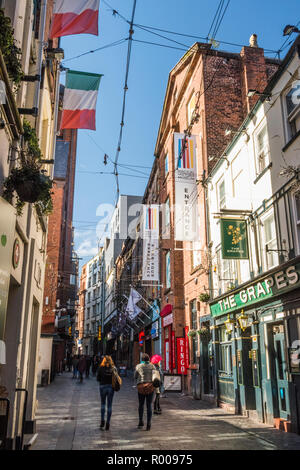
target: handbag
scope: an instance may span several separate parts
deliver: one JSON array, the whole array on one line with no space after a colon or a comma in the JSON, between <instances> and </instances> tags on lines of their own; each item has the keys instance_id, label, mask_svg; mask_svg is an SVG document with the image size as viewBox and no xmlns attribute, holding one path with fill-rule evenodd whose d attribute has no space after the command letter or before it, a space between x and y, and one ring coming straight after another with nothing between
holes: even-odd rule
<instances>
[{"instance_id":1,"label":"handbag","mask_svg":"<svg viewBox=\"0 0 300 470\"><path fill-rule=\"evenodd\" d=\"M160 387L161 383L161 379L159 370L155 369L152 373L152 383L155 388L156 388Z\"/></svg>"},{"instance_id":2,"label":"handbag","mask_svg":"<svg viewBox=\"0 0 300 470\"><path fill-rule=\"evenodd\" d=\"M137 385L138 393L142 395L148 395L154 392L154 387L152 382L147 382L145 383L141 383Z\"/></svg>"},{"instance_id":3,"label":"handbag","mask_svg":"<svg viewBox=\"0 0 300 470\"><path fill-rule=\"evenodd\" d=\"M122 384L122 380L117 371L115 367L112 372L112 387L115 392L118 392L120 389Z\"/></svg>"}]
</instances>

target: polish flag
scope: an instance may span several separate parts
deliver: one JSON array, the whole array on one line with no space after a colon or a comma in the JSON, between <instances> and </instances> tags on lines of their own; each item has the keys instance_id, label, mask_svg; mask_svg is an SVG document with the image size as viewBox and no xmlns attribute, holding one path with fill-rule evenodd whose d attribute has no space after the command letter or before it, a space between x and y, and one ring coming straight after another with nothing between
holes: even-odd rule
<instances>
[{"instance_id":1,"label":"polish flag","mask_svg":"<svg viewBox=\"0 0 300 470\"><path fill-rule=\"evenodd\" d=\"M76 34L84 34L82 33L98 35L98 28L99 6L100 0L55 0L52 23L50 34L50 39L58 37Z\"/></svg>"},{"instance_id":2,"label":"polish flag","mask_svg":"<svg viewBox=\"0 0 300 470\"><path fill-rule=\"evenodd\" d=\"M62 116L61 129L87 129L96 130L96 106L100 82L102 75L68 70L66 80L66 85L64 93L63 110Z\"/></svg>"}]
</instances>

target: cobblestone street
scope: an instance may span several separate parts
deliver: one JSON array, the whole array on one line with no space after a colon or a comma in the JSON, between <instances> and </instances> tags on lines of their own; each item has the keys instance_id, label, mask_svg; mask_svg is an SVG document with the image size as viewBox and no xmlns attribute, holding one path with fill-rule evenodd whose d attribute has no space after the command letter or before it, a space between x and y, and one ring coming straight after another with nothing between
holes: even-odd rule
<instances>
[{"instance_id":1,"label":"cobblestone street","mask_svg":"<svg viewBox=\"0 0 300 470\"><path fill-rule=\"evenodd\" d=\"M37 431L39 436L32 450L175 450L267 450L300 449L300 436L284 433L266 425L255 423L244 417L228 414L221 409L212 407L204 402L194 400L192 397L172 393L168 393L166 398L161 398L162 415L153 415L151 432L137 429L138 420L137 411L137 393L131 378L124 378L122 390L114 395L113 410L110 431L99 430L100 418L100 401L98 384L95 378L85 379L82 385L68 373L56 377L54 382L47 387L38 389Z\"/></svg>"}]
</instances>

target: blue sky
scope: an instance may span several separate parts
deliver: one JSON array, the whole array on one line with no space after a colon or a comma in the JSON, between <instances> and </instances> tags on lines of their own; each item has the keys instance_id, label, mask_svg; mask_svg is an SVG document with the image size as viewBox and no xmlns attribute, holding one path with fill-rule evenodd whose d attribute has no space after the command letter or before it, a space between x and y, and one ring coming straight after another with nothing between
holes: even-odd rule
<instances>
[{"instance_id":1,"label":"blue sky","mask_svg":"<svg viewBox=\"0 0 300 470\"><path fill-rule=\"evenodd\" d=\"M116 196L115 176L96 174L97 171L113 172L113 166L110 162L106 167L103 163L104 152L114 161L118 142L127 51L127 42L74 60L68 60L82 53L128 37L128 24L117 16L113 16L111 10L100 0L99 36L83 35L64 37L61 44L65 51L65 61L63 65L71 69L104 74L100 86L97 107L97 131L79 130L74 210L75 248L82 258L81 264L93 256L97 250L97 238L102 235L105 224L103 219L96 213L100 204L114 204ZM169 72L184 53L183 51L133 42L123 141L119 160L120 164L138 165L149 168L134 168L148 175L153 162L153 155ZM257 33L259 46L267 49L278 50L284 41L282 34L285 24L297 24L300 19L299 0L290 0L286 2L279 0L231 0L230 4L217 35L218 40L248 45L251 34ZM193 35L206 37L220 0L137 0L135 23ZM136 177L120 176L120 190L122 194L143 195L147 180L145 174L135 173L130 169L118 167L120 173L135 174ZM133 0L108 0L109 5L130 20ZM133 39L162 43L175 47L175 44L135 27ZM190 47L196 40L190 38L166 35ZM222 45L218 49L239 52L241 47Z\"/></svg>"}]
</instances>

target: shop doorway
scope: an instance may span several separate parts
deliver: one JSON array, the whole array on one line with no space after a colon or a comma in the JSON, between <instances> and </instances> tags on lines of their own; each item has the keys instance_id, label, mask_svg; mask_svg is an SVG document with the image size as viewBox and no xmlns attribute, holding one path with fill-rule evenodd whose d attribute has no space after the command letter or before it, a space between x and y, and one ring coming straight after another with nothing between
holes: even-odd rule
<instances>
[{"instance_id":1,"label":"shop doorway","mask_svg":"<svg viewBox=\"0 0 300 470\"><path fill-rule=\"evenodd\" d=\"M284 333L284 329L283 324L273 326L273 348L274 356L273 354L274 361L276 382L278 409L279 417L285 419L289 419L290 415L289 393L288 390L288 374L287 363L285 353L286 348L285 344Z\"/></svg>"}]
</instances>

